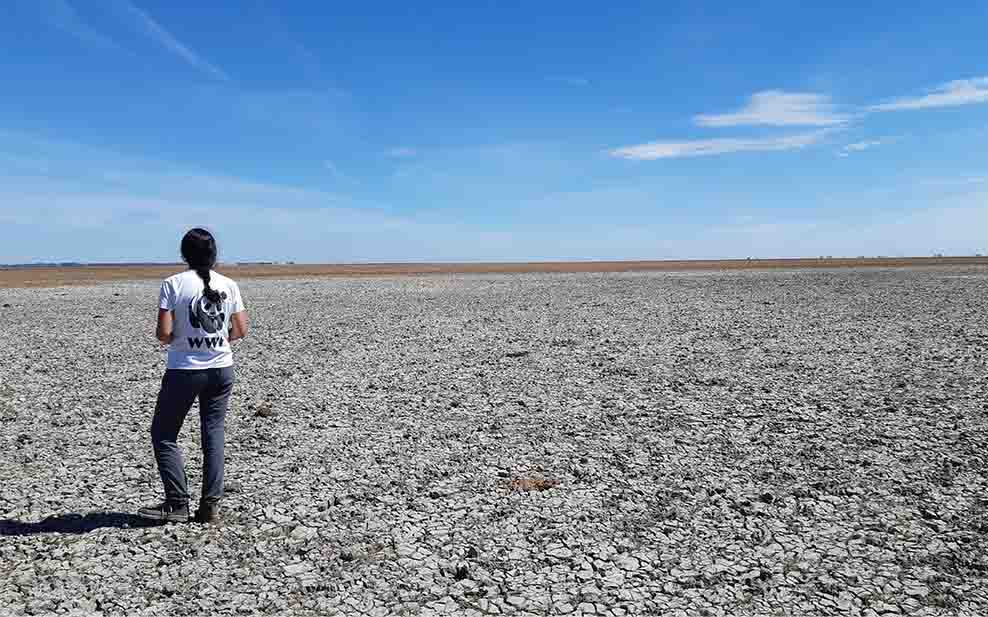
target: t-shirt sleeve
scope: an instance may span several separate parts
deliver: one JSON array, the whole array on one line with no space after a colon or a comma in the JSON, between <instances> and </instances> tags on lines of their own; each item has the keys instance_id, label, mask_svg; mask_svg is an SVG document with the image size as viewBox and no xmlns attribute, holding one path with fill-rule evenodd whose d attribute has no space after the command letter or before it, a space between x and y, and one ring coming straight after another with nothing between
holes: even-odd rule
<instances>
[{"instance_id":1,"label":"t-shirt sleeve","mask_svg":"<svg viewBox=\"0 0 988 617\"><path fill-rule=\"evenodd\" d=\"M168 310L170 311L175 309L175 290L173 285L170 281L166 280L162 283L159 295L159 308L163 310Z\"/></svg>"},{"instance_id":2,"label":"t-shirt sleeve","mask_svg":"<svg viewBox=\"0 0 988 617\"><path fill-rule=\"evenodd\" d=\"M232 285L232 307L231 314L235 314L246 310L238 284L234 282Z\"/></svg>"}]
</instances>

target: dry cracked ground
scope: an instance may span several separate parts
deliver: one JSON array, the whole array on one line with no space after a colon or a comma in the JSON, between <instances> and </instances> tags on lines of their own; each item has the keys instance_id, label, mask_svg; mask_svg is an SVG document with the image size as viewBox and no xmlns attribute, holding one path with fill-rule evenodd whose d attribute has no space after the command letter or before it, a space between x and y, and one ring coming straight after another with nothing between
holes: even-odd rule
<instances>
[{"instance_id":1,"label":"dry cracked ground","mask_svg":"<svg viewBox=\"0 0 988 617\"><path fill-rule=\"evenodd\" d=\"M158 284L152 281L74 288L2 290L0 307L0 613L165 615L250 613L374 615L587 614L614 615L976 615L988 613L988 439L986 387L988 268L947 268L624 274L468 275L409 278L242 281L255 330L237 349L239 381L228 422L228 488L223 526L144 526L129 513L160 498L147 430L162 371L163 353L150 334ZM192 413L182 434L193 488L199 489L198 418Z\"/></svg>"}]
</instances>

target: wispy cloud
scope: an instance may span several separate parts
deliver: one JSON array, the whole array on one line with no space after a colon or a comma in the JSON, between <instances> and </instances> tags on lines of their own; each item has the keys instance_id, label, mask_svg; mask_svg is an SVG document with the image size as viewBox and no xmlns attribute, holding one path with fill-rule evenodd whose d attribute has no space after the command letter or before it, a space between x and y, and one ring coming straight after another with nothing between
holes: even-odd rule
<instances>
[{"instance_id":1,"label":"wispy cloud","mask_svg":"<svg viewBox=\"0 0 988 617\"><path fill-rule=\"evenodd\" d=\"M889 102L870 106L868 111L881 112L949 107L982 103L988 103L988 76L950 81L933 89L923 96L898 98Z\"/></svg>"},{"instance_id":2,"label":"wispy cloud","mask_svg":"<svg viewBox=\"0 0 988 617\"><path fill-rule=\"evenodd\" d=\"M38 5L45 20L55 27L73 36L84 43L98 47L119 50L123 50L116 42L96 30L84 21L73 7L67 0L45 0Z\"/></svg>"},{"instance_id":3,"label":"wispy cloud","mask_svg":"<svg viewBox=\"0 0 988 617\"><path fill-rule=\"evenodd\" d=\"M837 107L831 101L829 96L811 93L792 93L779 90L770 90L752 94L746 106L737 111L723 114L699 114L694 117L694 123L706 127L724 127L748 125L793 126L833 126L847 122L852 116L837 111Z\"/></svg>"},{"instance_id":4,"label":"wispy cloud","mask_svg":"<svg viewBox=\"0 0 988 617\"><path fill-rule=\"evenodd\" d=\"M967 105L988 102L988 76L946 82L922 96L897 98L889 102L867 106L837 106L828 95L813 93L797 93L774 90L758 92L750 96L746 105L737 111L720 114L700 114L693 116L694 123L702 127L715 128L746 126L811 126L830 127L811 132L768 138L721 138L649 143L619 148L609 152L614 157L638 160L708 156L739 152L795 150L820 142L828 131L838 130L855 120L861 120L874 113ZM841 157L898 141L898 137L884 137L844 145L836 154Z\"/></svg>"},{"instance_id":5,"label":"wispy cloud","mask_svg":"<svg viewBox=\"0 0 988 617\"><path fill-rule=\"evenodd\" d=\"M832 129L823 129L810 132L767 138L726 138L682 141L674 142L654 142L611 150L609 154L613 157L636 160L647 160L709 156L741 152L796 150L819 143L830 133Z\"/></svg>"},{"instance_id":6,"label":"wispy cloud","mask_svg":"<svg viewBox=\"0 0 988 617\"><path fill-rule=\"evenodd\" d=\"M262 123L292 135L297 135L302 131L308 139L314 138L339 140L361 122L361 115L349 93L340 89L331 88L318 90L299 89L285 90L242 90L236 102L237 111L253 122Z\"/></svg>"},{"instance_id":7,"label":"wispy cloud","mask_svg":"<svg viewBox=\"0 0 988 617\"><path fill-rule=\"evenodd\" d=\"M553 76L547 78L547 81L568 86L581 87L585 87L591 85L591 80L582 77L572 76Z\"/></svg>"},{"instance_id":8,"label":"wispy cloud","mask_svg":"<svg viewBox=\"0 0 988 617\"><path fill-rule=\"evenodd\" d=\"M851 143L846 145L838 152L838 156L843 157L847 157L854 153L893 143L901 139L897 137L883 137L878 139L867 140Z\"/></svg>"},{"instance_id":9,"label":"wispy cloud","mask_svg":"<svg viewBox=\"0 0 988 617\"><path fill-rule=\"evenodd\" d=\"M886 102L852 110L835 105L829 96L815 93L794 93L777 90L762 91L751 95L746 105L738 111L721 114L699 114L693 117L696 124L705 127L727 127L753 125L788 126L834 126L846 123L870 113L958 106L982 103L988 103L988 76L950 81L937 87L920 96L902 97Z\"/></svg>"},{"instance_id":10,"label":"wispy cloud","mask_svg":"<svg viewBox=\"0 0 988 617\"><path fill-rule=\"evenodd\" d=\"M141 31L155 42L193 67L210 76L225 81L231 81L230 76L216 66L208 62L179 40L148 14L127 0L121 0L119 5L127 16Z\"/></svg>"},{"instance_id":11,"label":"wispy cloud","mask_svg":"<svg viewBox=\"0 0 988 617\"><path fill-rule=\"evenodd\" d=\"M0 131L0 160L38 156L45 159L44 169L0 165L0 223L25 226L51 234L95 233L99 235L114 233L121 225L140 238L140 242L130 241L136 253L125 255L106 253L107 258L155 259L174 256L173 242L182 227L205 224L224 230L249 229L252 236L265 229L284 231L290 238L307 237L304 243L311 249L318 245L318 235L328 230L340 234L350 232L370 235L407 224L407 219L391 215L380 205L357 199L341 192L263 182L175 167L172 163L123 156L112 152L71 143L21 136ZM48 258L25 242L6 243L8 234L0 233L0 262ZM72 259L72 251L87 250L78 242L73 246L49 246L61 257ZM242 241L239 251L249 256L257 249L252 242ZM158 249L162 229L169 240ZM25 252L17 253L18 243Z\"/></svg>"},{"instance_id":12,"label":"wispy cloud","mask_svg":"<svg viewBox=\"0 0 988 617\"><path fill-rule=\"evenodd\" d=\"M414 148L408 147L397 147L391 149L387 151L387 156L395 158L410 158L414 157L418 155L418 151Z\"/></svg>"},{"instance_id":13,"label":"wispy cloud","mask_svg":"<svg viewBox=\"0 0 988 617\"><path fill-rule=\"evenodd\" d=\"M281 16L277 6L272 6L273 3L266 0L256 0L252 5L259 13L259 18L263 23L264 29L268 35L279 40L288 47L301 62L302 67L311 77L319 74L321 64L317 56L305 45L301 42L288 26Z\"/></svg>"},{"instance_id":14,"label":"wispy cloud","mask_svg":"<svg viewBox=\"0 0 988 617\"><path fill-rule=\"evenodd\" d=\"M355 183L358 181L342 171L339 166L332 161L328 160L323 161L323 166L329 173L333 179L339 182Z\"/></svg>"},{"instance_id":15,"label":"wispy cloud","mask_svg":"<svg viewBox=\"0 0 988 617\"><path fill-rule=\"evenodd\" d=\"M984 184L988 185L988 175L960 175L953 177L930 178L920 181L919 185L938 187L968 187L972 185L980 185Z\"/></svg>"},{"instance_id":16,"label":"wispy cloud","mask_svg":"<svg viewBox=\"0 0 988 617\"><path fill-rule=\"evenodd\" d=\"M45 158L50 169L43 177L0 164L0 262L177 260L177 244L187 227L205 225L219 232L223 260L288 260L317 262L575 259L629 259L707 257L760 257L876 254L987 253L983 231L988 225L988 188L976 167L959 179L971 186L941 187L935 191L917 191L912 185L890 196L877 198L852 191L834 198L835 202L861 204L832 220L823 212L805 211L806 218L793 220L765 213L765 218L737 217L734 228L724 228L721 216L713 223L642 217L664 193L637 186L594 189L583 196L570 192L525 202L523 223L494 223L423 214L399 214L385 204L299 186L270 184L176 167L173 163L133 158L76 144L21 139L0 129L0 156ZM567 214L538 222L529 216L538 210ZM533 187L542 192L546 184L540 170L533 170ZM497 150L506 158L517 159L518 147ZM572 167L564 164L558 177L571 179ZM463 158L462 151L449 159Z\"/></svg>"}]
</instances>

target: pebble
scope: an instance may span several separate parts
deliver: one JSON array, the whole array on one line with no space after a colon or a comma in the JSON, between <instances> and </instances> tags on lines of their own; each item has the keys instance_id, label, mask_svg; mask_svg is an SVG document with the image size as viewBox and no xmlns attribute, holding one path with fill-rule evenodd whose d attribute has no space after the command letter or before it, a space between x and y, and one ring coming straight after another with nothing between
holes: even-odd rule
<instances>
[{"instance_id":1,"label":"pebble","mask_svg":"<svg viewBox=\"0 0 988 617\"><path fill-rule=\"evenodd\" d=\"M616 560L616 565L623 570L629 572L636 572L642 566L639 560L630 556L622 556Z\"/></svg>"},{"instance_id":2,"label":"pebble","mask_svg":"<svg viewBox=\"0 0 988 617\"><path fill-rule=\"evenodd\" d=\"M569 549L564 547L560 547L547 550L546 553L548 556L553 557L557 559L564 560L571 559L573 556L573 552Z\"/></svg>"}]
</instances>

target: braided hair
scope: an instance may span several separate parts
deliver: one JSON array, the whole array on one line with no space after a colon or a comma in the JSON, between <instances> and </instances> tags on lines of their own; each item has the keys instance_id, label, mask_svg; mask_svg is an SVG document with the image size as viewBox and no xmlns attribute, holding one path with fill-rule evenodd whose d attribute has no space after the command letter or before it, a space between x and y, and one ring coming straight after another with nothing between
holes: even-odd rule
<instances>
[{"instance_id":1,"label":"braided hair","mask_svg":"<svg viewBox=\"0 0 988 617\"><path fill-rule=\"evenodd\" d=\"M214 303L220 302L222 298L220 293L210 287L210 272L217 259L217 245L214 238L210 232L201 228L194 228L187 232L181 243L181 253L184 260L198 275L204 283L204 294L207 299Z\"/></svg>"}]
</instances>

